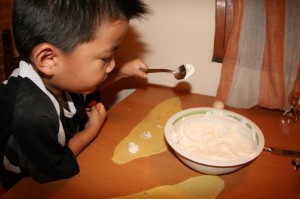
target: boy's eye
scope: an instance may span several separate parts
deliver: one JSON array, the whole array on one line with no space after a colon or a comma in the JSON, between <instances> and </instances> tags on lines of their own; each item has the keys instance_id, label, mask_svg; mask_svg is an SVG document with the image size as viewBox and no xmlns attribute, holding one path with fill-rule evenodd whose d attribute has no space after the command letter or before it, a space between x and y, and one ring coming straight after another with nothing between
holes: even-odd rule
<instances>
[{"instance_id":1,"label":"boy's eye","mask_svg":"<svg viewBox=\"0 0 300 199\"><path fill-rule=\"evenodd\" d=\"M105 62L111 62L113 58L114 57L105 57L107 58L102 58L102 61Z\"/></svg>"}]
</instances>

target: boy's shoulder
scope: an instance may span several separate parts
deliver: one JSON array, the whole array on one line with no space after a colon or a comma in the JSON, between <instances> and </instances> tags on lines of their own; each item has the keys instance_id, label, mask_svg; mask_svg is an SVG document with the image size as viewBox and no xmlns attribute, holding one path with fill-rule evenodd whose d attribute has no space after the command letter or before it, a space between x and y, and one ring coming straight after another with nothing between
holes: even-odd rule
<instances>
[{"instance_id":1,"label":"boy's shoulder","mask_svg":"<svg viewBox=\"0 0 300 199\"><path fill-rule=\"evenodd\" d=\"M41 89L33 82L30 79L21 77L17 76L19 77L10 77L6 82L1 84L0 89L0 100L10 98L11 101L13 98L21 100L25 98L33 98L38 96L43 97L41 96L45 95Z\"/></svg>"},{"instance_id":2,"label":"boy's shoulder","mask_svg":"<svg viewBox=\"0 0 300 199\"><path fill-rule=\"evenodd\" d=\"M4 85L0 85L0 114L7 116L0 119L0 125L2 129L2 133L6 131L11 131L8 129L13 128L18 132L22 132L22 130L29 129L33 128L40 129L51 126L56 129L59 119L56 110L51 100L43 91L28 78L15 77L11 77L8 82ZM21 131L16 130L17 129Z\"/></svg>"},{"instance_id":3,"label":"boy's shoulder","mask_svg":"<svg viewBox=\"0 0 300 199\"><path fill-rule=\"evenodd\" d=\"M27 114L33 114L34 110L38 110L44 112L48 112L54 109L55 110L54 106L52 102L46 94L33 82L29 78L15 77L10 77L6 84L1 84L0 89L0 100L1 112L6 110L7 114L13 110L19 112L24 111L28 111Z\"/></svg>"}]
</instances>

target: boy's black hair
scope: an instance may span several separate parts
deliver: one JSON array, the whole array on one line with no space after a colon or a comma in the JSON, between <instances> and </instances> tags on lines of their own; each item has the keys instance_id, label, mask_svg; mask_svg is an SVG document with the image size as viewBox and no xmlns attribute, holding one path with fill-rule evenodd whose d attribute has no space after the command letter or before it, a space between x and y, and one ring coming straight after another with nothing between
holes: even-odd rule
<instances>
[{"instance_id":1,"label":"boy's black hair","mask_svg":"<svg viewBox=\"0 0 300 199\"><path fill-rule=\"evenodd\" d=\"M15 0L13 11L13 29L15 44L21 59L30 63L30 56L34 47L41 43L46 42L52 44L66 53L71 52L74 48L80 44L91 41L94 39L100 25L105 22L113 22L119 20L126 20L128 21L134 18L140 19L149 12L148 7L140 0Z\"/></svg>"}]
</instances>

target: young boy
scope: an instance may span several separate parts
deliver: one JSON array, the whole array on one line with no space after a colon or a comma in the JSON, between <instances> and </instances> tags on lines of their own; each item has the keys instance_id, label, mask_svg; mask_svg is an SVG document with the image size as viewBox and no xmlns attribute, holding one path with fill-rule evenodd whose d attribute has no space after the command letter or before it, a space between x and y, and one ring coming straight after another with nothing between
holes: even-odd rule
<instances>
[{"instance_id":1,"label":"young boy","mask_svg":"<svg viewBox=\"0 0 300 199\"><path fill-rule=\"evenodd\" d=\"M81 130L78 126L82 115L85 111L83 104L83 96L92 92L104 81L115 66L114 53L125 35L131 19L143 17L148 11L147 7L141 0L15 0L13 15L13 23L15 44L21 60L19 66L5 82L0 85L0 180L7 190L25 176L30 176L36 181L42 183L72 177L80 171L75 157L97 136L105 120L106 111L101 103L94 104L88 112L87 121ZM125 64L111 80L133 75L145 78L146 74L140 71L140 67L147 67L141 60L137 59ZM104 83L109 83L109 77Z\"/></svg>"}]
</instances>

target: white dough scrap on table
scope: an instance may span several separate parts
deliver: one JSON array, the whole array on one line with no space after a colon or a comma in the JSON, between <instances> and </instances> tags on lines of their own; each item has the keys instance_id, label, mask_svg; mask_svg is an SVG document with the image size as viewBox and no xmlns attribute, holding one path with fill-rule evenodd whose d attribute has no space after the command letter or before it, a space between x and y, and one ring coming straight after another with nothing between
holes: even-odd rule
<instances>
[{"instance_id":1,"label":"white dough scrap on table","mask_svg":"<svg viewBox=\"0 0 300 199\"><path fill-rule=\"evenodd\" d=\"M149 199L147 198L156 199L215 199L224 188L224 182L219 176L201 175L203 176L192 177L180 183L173 185L165 185L153 188L149 190L144 191L130 195L123 196L112 198L110 199Z\"/></svg>"},{"instance_id":2,"label":"white dough scrap on table","mask_svg":"<svg viewBox=\"0 0 300 199\"><path fill-rule=\"evenodd\" d=\"M139 147L136 143L132 142L131 142L129 143L128 144L128 151L131 153L137 153L139 151Z\"/></svg>"},{"instance_id":3,"label":"white dough scrap on table","mask_svg":"<svg viewBox=\"0 0 300 199\"><path fill-rule=\"evenodd\" d=\"M216 100L218 101L214 101L213 106L212 104L213 108L224 109L224 105L225 106L223 102L221 101L220 101Z\"/></svg>"},{"instance_id":4,"label":"white dough scrap on table","mask_svg":"<svg viewBox=\"0 0 300 199\"><path fill-rule=\"evenodd\" d=\"M116 147L113 154L112 161L117 164L124 164L138 158L145 157L163 152L167 150L167 145L165 141L164 134L164 127L168 119L174 114L182 110L181 106L181 102L178 97L174 97L166 100L160 103L153 108L144 119L135 126L131 131ZM137 148L138 146L138 150L133 150ZM131 144L134 143L135 145Z\"/></svg>"},{"instance_id":5,"label":"white dough scrap on table","mask_svg":"<svg viewBox=\"0 0 300 199\"><path fill-rule=\"evenodd\" d=\"M141 135L141 138L146 139L151 139L152 137L152 133L149 131L145 132L144 131Z\"/></svg>"}]
</instances>

